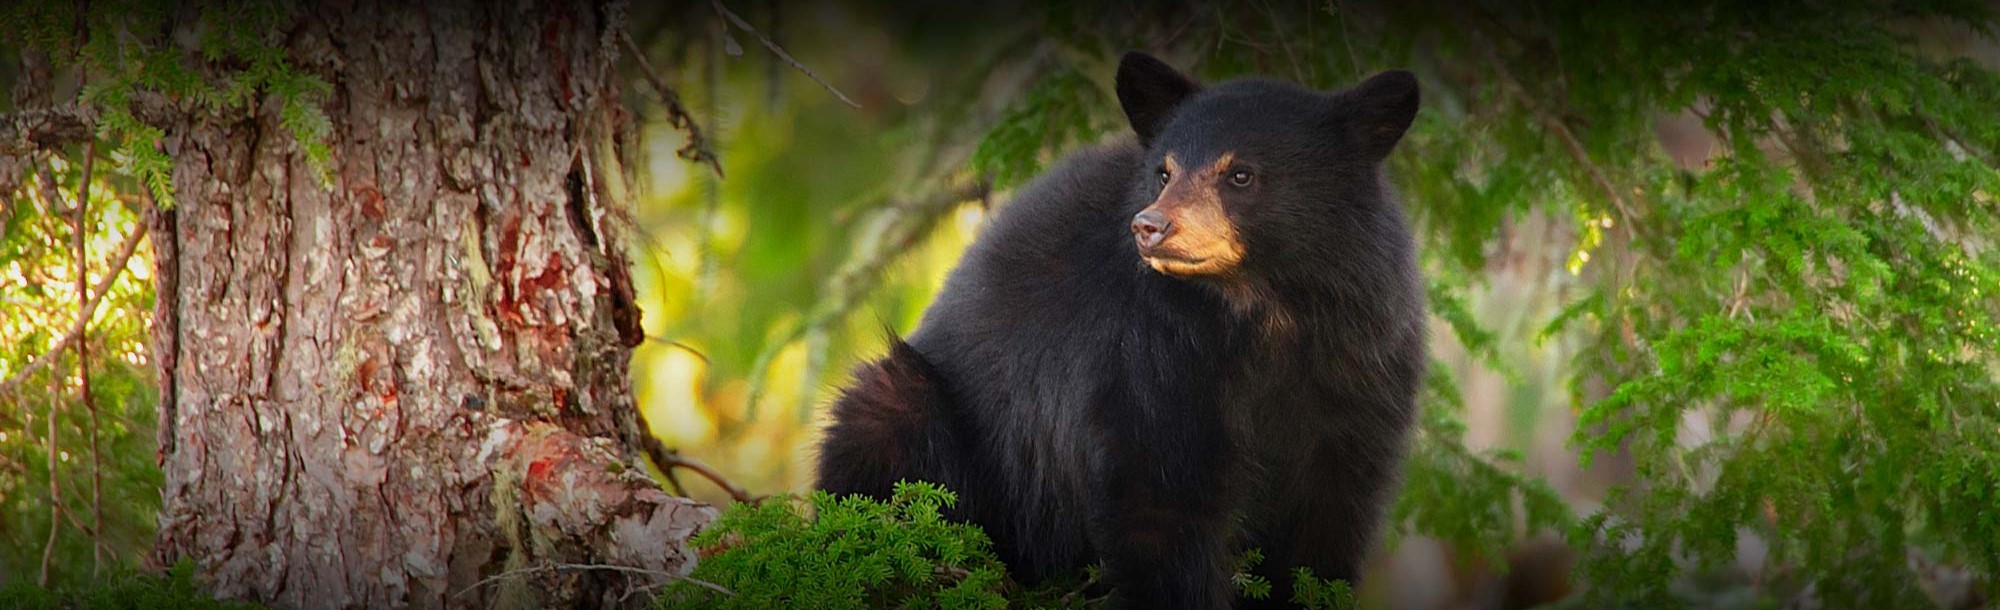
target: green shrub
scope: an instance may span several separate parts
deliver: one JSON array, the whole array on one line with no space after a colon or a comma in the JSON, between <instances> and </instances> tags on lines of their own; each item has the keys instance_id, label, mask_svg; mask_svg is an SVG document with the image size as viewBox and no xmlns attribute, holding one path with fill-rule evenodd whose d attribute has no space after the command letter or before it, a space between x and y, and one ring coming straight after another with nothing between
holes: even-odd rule
<instances>
[{"instance_id":1,"label":"green shrub","mask_svg":"<svg viewBox=\"0 0 2000 610\"><path fill-rule=\"evenodd\" d=\"M687 580L672 584L658 599L661 608L948 608L1089 608L1101 606L1108 593L1095 566L1076 576L1026 587L1013 581L992 551L990 538L977 526L949 521L940 512L956 503L956 495L932 483L898 483L890 501L882 502L858 495L841 498L819 491L803 498L783 497L756 504L735 504L693 540L707 554ZM1293 601L1310 610L1349 610L1356 601L1347 582L1319 580L1307 569L1296 570ZM1263 557L1253 549L1242 556L1233 582L1246 597L1263 600L1271 591L1270 582L1248 573Z\"/></svg>"},{"instance_id":2,"label":"green shrub","mask_svg":"<svg viewBox=\"0 0 2000 610\"><path fill-rule=\"evenodd\" d=\"M878 502L859 496L841 498L819 491L803 499L787 498L733 506L694 540L700 547L724 549L701 561L691 577L734 591L730 596L687 582L677 583L660 597L664 608L745 608L808 607L825 609L895 607L1004 608L1007 604L1003 591L1005 569L991 552L989 539L978 527L946 521L939 511L957 501L954 494L927 483L902 483L888 502Z\"/></svg>"}]
</instances>

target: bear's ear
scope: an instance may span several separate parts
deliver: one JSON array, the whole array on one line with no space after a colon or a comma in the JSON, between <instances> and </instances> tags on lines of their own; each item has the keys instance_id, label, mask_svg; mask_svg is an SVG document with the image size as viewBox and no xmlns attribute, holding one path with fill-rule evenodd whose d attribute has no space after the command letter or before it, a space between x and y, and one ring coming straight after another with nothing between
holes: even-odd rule
<instances>
[{"instance_id":1,"label":"bear's ear","mask_svg":"<svg viewBox=\"0 0 2000 610\"><path fill-rule=\"evenodd\" d=\"M1200 85L1160 60L1144 53L1133 51L1125 54L1121 60L1115 81L1116 92L1122 107L1142 145L1148 145L1162 128L1174 108L1200 89Z\"/></svg>"},{"instance_id":2,"label":"bear's ear","mask_svg":"<svg viewBox=\"0 0 2000 610\"><path fill-rule=\"evenodd\" d=\"M1341 95L1341 103L1346 105L1347 126L1354 142L1366 156L1374 160L1382 159L1390 153L1410 126L1418 110L1420 96L1417 80L1412 73L1402 70L1392 70L1377 74Z\"/></svg>"}]
</instances>

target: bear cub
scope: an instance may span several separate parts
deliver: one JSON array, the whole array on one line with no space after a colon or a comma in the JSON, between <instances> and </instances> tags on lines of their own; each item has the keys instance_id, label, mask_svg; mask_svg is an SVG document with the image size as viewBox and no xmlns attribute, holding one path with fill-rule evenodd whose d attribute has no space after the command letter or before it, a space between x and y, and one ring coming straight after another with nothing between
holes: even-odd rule
<instances>
[{"instance_id":1,"label":"bear cub","mask_svg":"<svg viewBox=\"0 0 2000 610\"><path fill-rule=\"evenodd\" d=\"M953 516L982 526L1011 570L1024 581L1071 574L1100 561L1119 605L1144 608L1226 608L1234 604L1233 559L1245 549L1261 548L1273 606L1289 600L1293 567L1309 567L1319 577L1355 581L1394 494L1426 362L1423 294L1410 229L1380 170L1418 111L1418 83L1408 71L1383 72L1345 91L1318 92L1287 83L1246 77L1204 87L1152 56L1130 52L1117 69L1116 94L1137 138L1073 153L1026 186L985 225L907 341L894 341L886 358L860 367L836 404L820 452L818 487L831 492L886 497L899 479L933 481L959 494Z\"/></svg>"}]
</instances>

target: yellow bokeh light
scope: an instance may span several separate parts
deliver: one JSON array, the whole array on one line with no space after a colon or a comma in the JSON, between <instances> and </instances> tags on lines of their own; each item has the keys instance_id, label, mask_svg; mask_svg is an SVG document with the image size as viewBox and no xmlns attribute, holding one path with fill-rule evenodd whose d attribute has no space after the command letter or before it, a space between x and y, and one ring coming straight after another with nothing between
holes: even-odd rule
<instances>
[{"instance_id":1,"label":"yellow bokeh light","mask_svg":"<svg viewBox=\"0 0 2000 610\"><path fill-rule=\"evenodd\" d=\"M701 385L707 374L708 364L692 350L675 344L659 348L642 361L648 364L645 376L651 387L649 398L642 407L651 432L669 446L711 442L716 435L716 423L702 400Z\"/></svg>"}]
</instances>

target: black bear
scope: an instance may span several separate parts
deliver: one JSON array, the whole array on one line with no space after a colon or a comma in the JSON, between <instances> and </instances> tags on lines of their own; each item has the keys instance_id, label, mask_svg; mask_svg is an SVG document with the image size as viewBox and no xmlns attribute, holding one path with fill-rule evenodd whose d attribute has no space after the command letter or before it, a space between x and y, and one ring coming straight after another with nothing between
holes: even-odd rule
<instances>
[{"instance_id":1,"label":"black bear","mask_svg":"<svg viewBox=\"0 0 2000 610\"><path fill-rule=\"evenodd\" d=\"M863 366L835 405L819 458L820 489L885 497L899 479L932 481L959 493L955 516L982 525L1015 575L1032 582L1101 561L1118 600L1143 608L1223 608L1232 605L1234 556L1247 548L1261 549L1274 603L1289 599L1291 567L1310 567L1319 577L1355 580L1393 495L1427 359L1423 292L1407 220L1382 180L1381 167L1419 109L1417 83L1407 71L1384 72L1342 92L1323 93L1268 79L1239 79L1204 87L1153 57L1131 52L1120 63L1115 90L1138 138L1074 153L1027 186L985 226L913 333L881 360Z\"/></svg>"}]
</instances>

